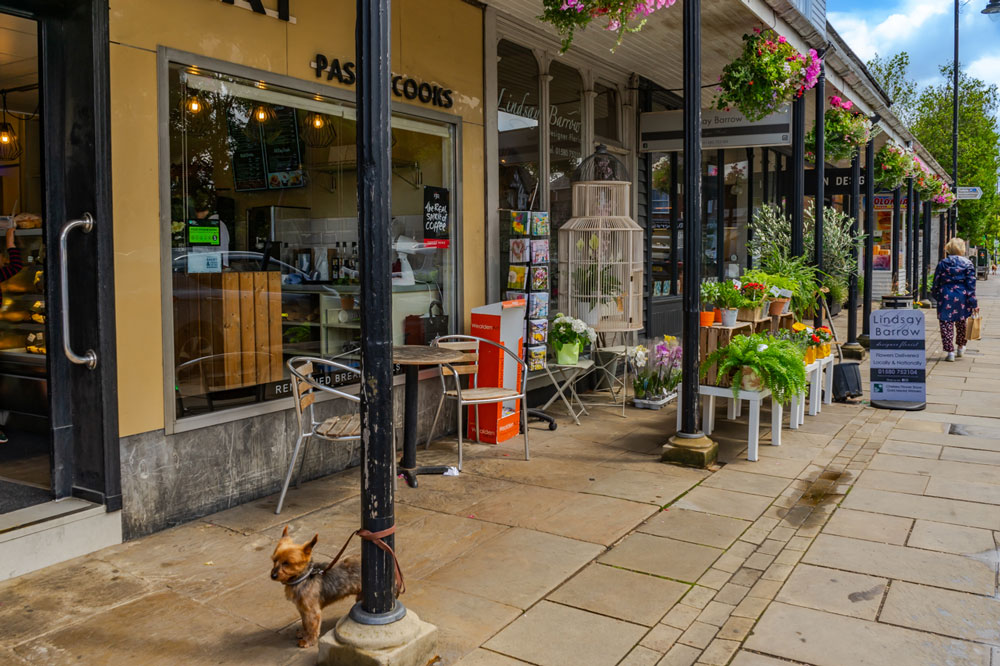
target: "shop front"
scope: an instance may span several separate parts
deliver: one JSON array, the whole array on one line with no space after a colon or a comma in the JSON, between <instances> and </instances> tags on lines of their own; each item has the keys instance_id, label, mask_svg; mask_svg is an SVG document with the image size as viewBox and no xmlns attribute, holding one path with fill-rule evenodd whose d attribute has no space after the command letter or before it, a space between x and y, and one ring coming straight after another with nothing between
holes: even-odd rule
<instances>
[{"instance_id":1,"label":"shop front","mask_svg":"<svg viewBox=\"0 0 1000 666\"><path fill-rule=\"evenodd\" d=\"M319 356L359 367L361 295L359 291L354 30L354 2L309 0L248 4L209 0L185 0L168 4L146 0L112 8L110 19L111 88L118 374L124 537L132 538L272 493L279 488L296 438L286 360L295 356ZM392 258L385 271L392 274L392 336L394 344L425 344L438 334L464 331L470 307L484 303L483 226L482 9L460 0L393 2L392 98ZM311 446L303 463L304 479L358 464L358 446ZM330 400L317 406L322 418L352 409L344 400ZM353 383L350 373L329 373L321 380L333 386ZM420 398L435 406L438 397L429 389Z\"/></svg>"}]
</instances>

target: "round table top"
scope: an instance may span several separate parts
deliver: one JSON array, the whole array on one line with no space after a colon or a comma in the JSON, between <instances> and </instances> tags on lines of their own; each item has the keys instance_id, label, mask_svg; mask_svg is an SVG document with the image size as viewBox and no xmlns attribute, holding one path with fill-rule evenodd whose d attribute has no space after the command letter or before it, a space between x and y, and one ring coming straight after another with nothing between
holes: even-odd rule
<instances>
[{"instance_id":1,"label":"round table top","mask_svg":"<svg viewBox=\"0 0 1000 666\"><path fill-rule=\"evenodd\" d=\"M465 352L446 348L418 345L402 345L393 347L393 362L399 365L436 365L459 362L465 357Z\"/></svg>"}]
</instances>

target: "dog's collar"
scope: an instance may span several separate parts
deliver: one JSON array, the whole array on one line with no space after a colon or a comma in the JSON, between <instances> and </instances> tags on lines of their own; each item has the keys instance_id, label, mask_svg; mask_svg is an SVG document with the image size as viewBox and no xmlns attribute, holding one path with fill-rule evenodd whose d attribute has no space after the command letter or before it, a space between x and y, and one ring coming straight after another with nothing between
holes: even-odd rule
<instances>
[{"instance_id":1,"label":"dog's collar","mask_svg":"<svg viewBox=\"0 0 1000 666\"><path fill-rule=\"evenodd\" d=\"M285 582L284 585L291 587L299 584L314 575L322 573L322 569L313 563L308 570L297 578L291 581Z\"/></svg>"}]
</instances>

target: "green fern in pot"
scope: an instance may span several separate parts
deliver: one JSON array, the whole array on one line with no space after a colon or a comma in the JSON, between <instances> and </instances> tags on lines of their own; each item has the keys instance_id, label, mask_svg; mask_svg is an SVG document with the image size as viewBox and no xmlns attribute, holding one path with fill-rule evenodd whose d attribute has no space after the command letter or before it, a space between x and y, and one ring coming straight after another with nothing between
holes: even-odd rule
<instances>
[{"instance_id":1,"label":"green fern in pot","mask_svg":"<svg viewBox=\"0 0 1000 666\"><path fill-rule=\"evenodd\" d=\"M742 387L753 391L758 385L770 390L774 400L781 404L787 404L793 395L804 393L806 386L803 352L799 346L790 340L776 338L767 334L755 334L748 336L735 336L729 345L711 352L701 366L701 377L705 376L713 365L718 365L716 381L721 383L730 377L735 399Z\"/></svg>"}]
</instances>

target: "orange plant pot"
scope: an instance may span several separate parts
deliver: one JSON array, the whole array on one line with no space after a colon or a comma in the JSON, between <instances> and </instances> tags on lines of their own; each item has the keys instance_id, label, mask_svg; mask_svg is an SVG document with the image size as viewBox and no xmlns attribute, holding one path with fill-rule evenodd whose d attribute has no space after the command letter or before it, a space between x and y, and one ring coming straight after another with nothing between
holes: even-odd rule
<instances>
[{"instance_id":1,"label":"orange plant pot","mask_svg":"<svg viewBox=\"0 0 1000 666\"><path fill-rule=\"evenodd\" d=\"M816 351L814 347L808 347L805 353L805 364L808 365L816 361Z\"/></svg>"},{"instance_id":2,"label":"orange plant pot","mask_svg":"<svg viewBox=\"0 0 1000 666\"><path fill-rule=\"evenodd\" d=\"M715 320L715 313L712 311L701 311L700 314L700 326L705 327L711 327Z\"/></svg>"},{"instance_id":3,"label":"orange plant pot","mask_svg":"<svg viewBox=\"0 0 1000 666\"><path fill-rule=\"evenodd\" d=\"M713 321L716 323L721 323L722 319L721 318L721 311L718 307L713 309L713 314L714 316Z\"/></svg>"}]
</instances>

